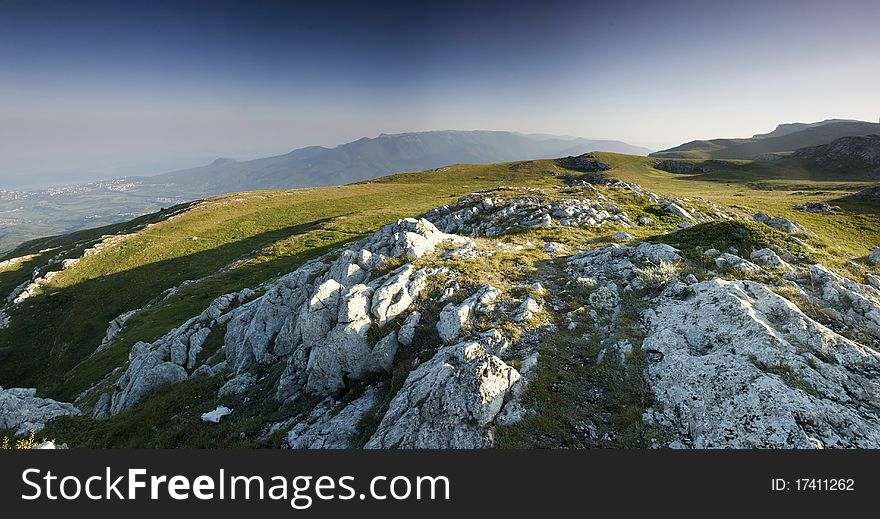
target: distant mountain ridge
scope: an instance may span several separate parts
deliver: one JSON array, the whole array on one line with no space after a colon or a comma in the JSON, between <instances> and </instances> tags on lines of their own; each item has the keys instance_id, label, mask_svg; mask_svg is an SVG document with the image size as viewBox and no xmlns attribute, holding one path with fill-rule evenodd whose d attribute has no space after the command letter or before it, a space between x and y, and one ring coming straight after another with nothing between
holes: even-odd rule
<instances>
[{"instance_id":1,"label":"distant mountain ridge","mask_svg":"<svg viewBox=\"0 0 880 519\"><path fill-rule=\"evenodd\" d=\"M779 137L801 131L810 128L822 126L835 123L857 123L861 121L850 119L836 119L829 119L813 123L784 123L777 125L776 129L770 132L762 134L756 134L752 136L753 139L773 137Z\"/></svg>"},{"instance_id":2,"label":"distant mountain ridge","mask_svg":"<svg viewBox=\"0 0 880 519\"><path fill-rule=\"evenodd\" d=\"M752 159L779 156L793 152L800 148L826 144L842 137L860 136L880 133L880 124L870 122L833 119L814 123L797 123L781 124L772 132L765 134L757 134L750 138L718 139L692 141L673 148L652 153L651 157L666 158L716 159Z\"/></svg>"},{"instance_id":3,"label":"distant mountain ridge","mask_svg":"<svg viewBox=\"0 0 880 519\"><path fill-rule=\"evenodd\" d=\"M295 150L286 154L241 162L229 159L219 159L206 166L135 179L143 186L152 189L159 186L206 195L266 189L283 189L344 184L379 177L398 172L425 170L456 163L492 163L576 155L593 151L605 151L645 156L650 150L614 140L594 140L543 135L530 135L500 131L428 131L415 133L382 134L375 138L363 138L331 148L312 146Z\"/></svg>"}]
</instances>

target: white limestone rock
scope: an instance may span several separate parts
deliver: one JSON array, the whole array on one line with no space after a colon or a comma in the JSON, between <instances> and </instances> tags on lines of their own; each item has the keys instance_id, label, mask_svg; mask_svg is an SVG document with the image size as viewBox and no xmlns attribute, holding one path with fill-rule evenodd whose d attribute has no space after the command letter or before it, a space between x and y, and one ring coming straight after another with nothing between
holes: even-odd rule
<instances>
[{"instance_id":1,"label":"white limestone rock","mask_svg":"<svg viewBox=\"0 0 880 519\"><path fill-rule=\"evenodd\" d=\"M724 253L715 259L715 265L720 269L730 269L745 274L760 272L762 269L758 265L733 254L728 253Z\"/></svg>"},{"instance_id":2,"label":"white limestone rock","mask_svg":"<svg viewBox=\"0 0 880 519\"><path fill-rule=\"evenodd\" d=\"M487 284L459 304L447 304L441 311L437 324L437 331L442 341L447 344L454 342L461 335L462 329L470 324L475 313L492 311L495 302L500 294L500 290Z\"/></svg>"},{"instance_id":3,"label":"white limestone rock","mask_svg":"<svg viewBox=\"0 0 880 519\"><path fill-rule=\"evenodd\" d=\"M304 420L297 423L287 434L285 446L294 449L346 449L358 447L353 443L363 432L361 424L366 416L373 411L378 403L379 391L373 387L369 387L360 397L338 410L339 404L329 397L317 405Z\"/></svg>"},{"instance_id":4,"label":"white limestone rock","mask_svg":"<svg viewBox=\"0 0 880 519\"><path fill-rule=\"evenodd\" d=\"M762 265L774 268L778 268L786 270L792 270L791 266L787 263L774 251L768 248L764 248L753 251L750 255L751 261L758 265Z\"/></svg>"},{"instance_id":5,"label":"white limestone rock","mask_svg":"<svg viewBox=\"0 0 880 519\"><path fill-rule=\"evenodd\" d=\"M869 285L860 284L836 274L823 266L817 264L809 267L807 275L797 278L798 283L805 294L818 306L822 308L832 308L836 313L836 320L849 331L854 330L873 339L875 348L880 348L880 290Z\"/></svg>"},{"instance_id":6,"label":"white limestone rock","mask_svg":"<svg viewBox=\"0 0 880 519\"><path fill-rule=\"evenodd\" d=\"M214 327L231 319L235 312L241 310L240 304L253 296L253 292L247 288L240 292L221 296L215 299L206 310L151 344L137 342L129 353L129 366L117 383L111 399L110 414L114 415L137 404L144 398L165 386L177 383L189 378L190 371L195 372L197 358L208 335Z\"/></svg>"},{"instance_id":7,"label":"white limestone rock","mask_svg":"<svg viewBox=\"0 0 880 519\"><path fill-rule=\"evenodd\" d=\"M36 397L36 388L14 388L4 389L0 386L0 430L12 430L14 436L23 436L33 432L40 432L51 419L61 416L76 416L81 413L73 404L56 401L52 399Z\"/></svg>"},{"instance_id":8,"label":"white limestone rock","mask_svg":"<svg viewBox=\"0 0 880 519\"><path fill-rule=\"evenodd\" d=\"M397 338L401 345L411 346L415 336L416 330L421 319L421 313L417 311L414 311L405 319L398 333Z\"/></svg>"},{"instance_id":9,"label":"white limestone rock","mask_svg":"<svg viewBox=\"0 0 880 519\"><path fill-rule=\"evenodd\" d=\"M696 223L697 219L689 212L683 208L679 205L671 201L667 201L664 207L667 211L692 223Z\"/></svg>"},{"instance_id":10,"label":"white limestone rock","mask_svg":"<svg viewBox=\"0 0 880 519\"><path fill-rule=\"evenodd\" d=\"M468 449L488 447L492 445L490 429L493 420L501 411L505 397L511 388L520 378L520 374L497 357L486 353L482 345L476 342L463 342L457 344L444 346L429 360L421 364L409 374L403 386L392 401L377 430L366 444L366 448L464 448Z\"/></svg>"},{"instance_id":11,"label":"white limestone rock","mask_svg":"<svg viewBox=\"0 0 880 519\"><path fill-rule=\"evenodd\" d=\"M646 376L661 410L650 410L645 416L646 421L668 427L676 437L671 446L702 448L814 448L816 438L826 447L852 447L877 448L880 444L880 353L845 338L807 317L793 304L757 282L714 279L662 295L644 315L647 334L641 347L649 360Z\"/></svg>"},{"instance_id":12,"label":"white limestone rock","mask_svg":"<svg viewBox=\"0 0 880 519\"><path fill-rule=\"evenodd\" d=\"M121 314L108 323L108 327L102 340L101 345L102 347L106 345L121 332L125 324L132 316L136 314L138 310L132 310Z\"/></svg>"},{"instance_id":13,"label":"white limestone rock","mask_svg":"<svg viewBox=\"0 0 880 519\"><path fill-rule=\"evenodd\" d=\"M758 213L753 216L754 221L765 224L770 227L778 229L790 234L807 232L806 228L799 224L781 216L773 217L763 213Z\"/></svg>"}]
</instances>

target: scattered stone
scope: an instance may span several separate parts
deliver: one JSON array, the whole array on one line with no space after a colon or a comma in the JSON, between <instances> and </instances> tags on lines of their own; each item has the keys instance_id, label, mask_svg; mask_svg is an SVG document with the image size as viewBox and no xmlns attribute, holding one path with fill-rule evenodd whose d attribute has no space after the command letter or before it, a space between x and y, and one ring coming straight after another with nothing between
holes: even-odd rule
<instances>
[{"instance_id":1,"label":"scattered stone","mask_svg":"<svg viewBox=\"0 0 880 519\"><path fill-rule=\"evenodd\" d=\"M397 340L402 344L406 346L410 346L414 338L416 330L421 318L421 313L417 311L414 311L405 319L398 333Z\"/></svg>"},{"instance_id":2,"label":"scattered stone","mask_svg":"<svg viewBox=\"0 0 880 519\"><path fill-rule=\"evenodd\" d=\"M717 268L724 269L730 269L745 274L761 271L761 267L751 262L733 254L724 253L714 260Z\"/></svg>"},{"instance_id":3,"label":"scattered stone","mask_svg":"<svg viewBox=\"0 0 880 519\"><path fill-rule=\"evenodd\" d=\"M832 206L826 202L806 202L805 204L799 205L794 206L795 209L806 212L815 213L821 213L828 214L840 209L838 206Z\"/></svg>"},{"instance_id":4,"label":"scattered stone","mask_svg":"<svg viewBox=\"0 0 880 519\"><path fill-rule=\"evenodd\" d=\"M225 416L231 414L232 410L225 406L219 406L212 411L204 413L201 416L202 421L214 423L219 423L220 419Z\"/></svg>"},{"instance_id":5,"label":"scattered stone","mask_svg":"<svg viewBox=\"0 0 880 519\"><path fill-rule=\"evenodd\" d=\"M872 265L880 265L880 247L876 247L867 258L868 263Z\"/></svg>"},{"instance_id":6,"label":"scattered stone","mask_svg":"<svg viewBox=\"0 0 880 519\"><path fill-rule=\"evenodd\" d=\"M767 226L781 230L790 234L806 232L806 228L805 228L799 224L781 216L775 217L771 217L763 213L758 213L753 216L754 221L765 224Z\"/></svg>"},{"instance_id":7,"label":"scattered stone","mask_svg":"<svg viewBox=\"0 0 880 519\"><path fill-rule=\"evenodd\" d=\"M219 397L226 397L226 396L243 394L256 380L255 376L249 373L243 373L234 377L228 381L219 389L218 394Z\"/></svg>"},{"instance_id":8,"label":"scattered stone","mask_svg":"<svg viewBox=\"0 0 880 519\"><path fill-rule=\"evenodd\" d=\"M539 302L534 298L528 295L516 311L513 318L515 322L527 322L534 318L539 313L543 312L543 308Z\"/></svg>"},{"instance_id":9,"label":"scattered stone","mask_svg":"<svg viewBox=\"0 0 880 519\"><path fill-rule=\"evenodd\" d=\"M686 210L677 204L671 201L667 201L664 207L667 211L679 217L683 218L687 221L691 223L696 223L697 221L695 217L690 213Z\"/></svg>"},{"instance_id":10,"label":"scattered stone","mask_svg":"<svg viewBox=\"0 0 880 519\"><path fill-rule=\"evenodd\" d=\"M613 234L612 237L613 240L621 242L625 242L634 240L633 236L625 232L620 231Z\"/></svg>"},{"instance_id":11,"label":"scattered stone","mask_svg":"<svg viewBox=\"0 0 880 519\"><path fill-rule=\"evenodd\" d=\"M544 250L549 253L554 254L561 253L565 252L565 247L561 244L557 242L544 242Z\"/></svg>"},{"instance_id":12,"label":"scattered stone","mask_svg":"<svg viewBox=\"0 0 880 519\"><path fill-rule=\"evenodd\" d=\"M750 254L750 258L755 264L790 270L791 268L781 257L772 250L768 248L758 249L754 251Z\"/></svg>"},{"instance_id":13,"label":"scattered stone","mask_svg":"<svg viewBox=\"0 0 880 519\"><path fill-rule=\"evenodd\" d=\"M610 169L609 165L603 162L596 160L589 154L578 156L570 156L556 160L556 164L563 168L581 172L597 172L606 171Z\"/></svg>"}]
</instances>

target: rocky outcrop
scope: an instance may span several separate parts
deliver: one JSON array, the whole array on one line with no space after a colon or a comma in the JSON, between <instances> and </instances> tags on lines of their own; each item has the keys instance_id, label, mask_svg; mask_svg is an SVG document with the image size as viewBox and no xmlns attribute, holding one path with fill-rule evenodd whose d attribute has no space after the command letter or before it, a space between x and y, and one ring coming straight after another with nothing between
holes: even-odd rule
<instances>
[{"instance_id":1,"label":"rocky outcrop","mask_svg":"<svg viewBox=\"0 0 880 519\"><path fill-rule=\"evenodd\" d=\"M378 428L366 444L366 448L484 448L492 445L491 424L501 410L507 394L520 378L519 372L494 355L488 354L479 342L463 342L441 347L435 356L420 365L409 374L403 386L391 402Z\"/></svg>"},{"instance_id":2,"label":"rocky outcrop","mask_svg":"<svg viewBox=\"0 0 880 519\"><path fill-rule=\"evenodd\" d=\"M715 280L689 286L671 286L644 316L647 334L641 347L650 360L646 375L659 406L645 414L646 421L667 427L675 436L668 446L703 448L780 448L851 447L878 448L880 438L880 354L839 335L804 315L796 306L756 282Z\"/></svg>"},{"instance_id":3,"label":"rocky outcrop","mask_svg":"<svg viewBox=\"0 0 880 519\"><path fill-rule=\"evenodd\" d=\"M839 173L843 178L880 180L880 135L843 136L827 144L799 149L794 152L792 156L808 164L820 168L825 172Z\"/></svg>"},{"instance_id":4,"label":"rocky outcrop","mask_svg":"<svg viewBox=\"0 0 880 519\"><path fill-rule=\"evenodd\" d=\"M670 201L667 201L664 206L667 211L691 223L695 223L697 220L692 214L674 202Z\"/></svg>"},{"instance_id":5,"label":"rocky outcrop","mask_svg":"<svg viewBox=\"0 0 880 519\"><path fill-rule=\"evenodd\" d=\"M762 269L757 265L736 255L728 253L723 253L715 259L715 265L720 269L729 269L744 274L760 272Z\"/></svg>"},{"instance_id":6,"label":"rocky outcrop","mask_svg":"<svg viewBox=\"0 0 880 519\"><path fill-rule=\"evenodd\" d=\"M615 201L631 205L637 199L655 215L668 210L681 227L737 216L705 200L667 199L625 182L599 178L595 186L578 179L548 195L545 190L505 188L465 195L455 204L430 211L421 219L402 219L343 249L328 253L257 289L219 297L206 311L151 344L137 343L130 353L130 362L111 394L104 393L96 406L113 415L134 405L162 387L198 376L223 375L216 400L204 404L205 420L231 422L250 418L246 410L252 399L274 398L281 409L296 409L261 431L262 439L285 433L284 445L293 448L476 448L493 447L495 426L515 426L536 412L521 395L534 383L539 356L550 355L550 364L577 373L592 390L580 392L611 427L614 421L602 400L620 390L602 386L604 375L623 369L621 381L634 376L655 402L642 417L660 447L880 447L880 356L880 302L879 281L862 266L865 286L791 253L785 243L755 250L706 249L670 233L672 245L637 241L647 229L638 229ZM791 234L807 230L786 218L756 215L756 220ZM561 363L547 347L571 348L577 354ZM599 246L575 238L590 234L601 235ZM472 274L488 256L493 270ZM593 233L565 229L574 226L594 227ZM513 254L516 265L497 266ZM513 233L498 241L478 238ZM655 225L644 216L638 225ZM590 378L598 366L602 377Z\"/></svg>"},{"instance_id":7,"label":"rocky outcrop","mask_svg":"<svg viewBox=\"0 0 880 519\"><path fill-rule=\"evenodd\" d=\"M876 247L868 256L867 259L868 263L872 265L880 265L880 247Z\"/></svg>"},{"instance_id":8,"label":"rocky outcrop","mask_svg":"<svg viewBox=\"0 0 880 519\"><path fill-rule=\"evenodd\" d=\"M134 315L137 313L137 310L133 310L121 314L109 322L108 327L105 333L105 337L102 339L101 346L106 346L111 340L115 338L122 329L127 321Z\"/></svg>"},{"instance_id":9,"label":"rocky outcrop","mask_svg":"<svg viewBox=\"0 0 880 519\"><path fill-rule=\"evenodd\" d=\"M426 214L426 218L433 222L438 228L448 233L459 233L469 236L484 236L493 237L512 231L533 228L548 228L558 224L564 227L581 226L599 227L605 225L619 225L627 229L634 225L625 212L612 204L606 204L603 197L597 194L596 198L568 198L545 202L540 196L529 196L510 198L494 196L492 192L472 193L461 198L455 206L446 206L433 210Z\"/></svg>"},{"instance_id":10,"label":"rocky outcrop","mask_svg":"<svg viewBox=\"0 0 880 519\"><path fill-rule=\"evenodd\" d=\"M283 399L294 397L304 391L327 394L341 388L346 380L354 380L371 373L389 370L399 344L396 331L390 331L374 345L367 334L372 329L381 329L406 311L424 288L428 278L437 273L431 269L415 269L409 262L388 273L376 274L379 269L393 259L412 260L433 252L440 243L463 244L467 239L441 232L427 220L405 219L385 227L349 248L310 262L268 286L265 293L257 298L251 290L221 296L204 312L152 344L137 343L130 353L130 366L118 381L109 410L112 415L134 405L159 388L195 376L227 372L238 375L279 360L287 362L287 368L279 383L278 396ZM196 365L203 343L212 330L222 325L226 326L223 349L227 360L215 365Z\"/></svg>"},{"instance_id":11,"label":"rocky outcrop","mask_svg":"<svg viewBox=\"0 0 880 519\"><path fill-rule=\"evenodd\" d=\"M151 344L140 342L135 344L129 354L129 367L117 382L116 387L111 398L109 410L110 414L116 414L123 410L133 406L162 387L186 380L195 370L203 344L214 327L228 322L235 314L230 311L254 295L252 290L246 289L238 293L224 295L214 300L208 308L200 314ZM206 367L206 371L210 372L211 368Z\"/></svg>"},{"instance_id":12,"label":"rocky outcrop","mask_svg":"<svg viewBox=\"0 0 880 519\"><path fill-rule=\"evenodd\" d=\"M880 186L874 186L863 189L847 198L856 201L862 202L875 203L880 202Z\"/></svg>"},{"instance_id":13,"label":"rocky outcrop","mask_svg":"<svg viewBox=\"0 0 880 519\"><path fill-rule=\"evenodd\" d=\"M634 281L638 277L637 267L647 264L659 265L663 263L675 263L682 260L678 250L667 244L641 243L635 246L612 244L578 254L572 257L568 263L568 270L577 279L582 279L593 284L611 282L621 284L625 287Z\"/></svg>"},{"instance_id":14,"label":"rocky outcrop","mask_svg":"<svg viewBox=\"0 0 880 519\"><path fill-rule=\"evenodd\" d=\"M807 232L805 228L799 224L781 216L773 217L767 215L763 213L758 213L753 216L754 221L761 223L773 228L778 229L790 234L801 233Z\"/></svg>"},{"instance_id":15,"label":"rocky outcrop","mask_svg":"<svg viewBox=\"0 0 880 519\"><path fill-rule=\"evenodd\" d=\"M578 156L570 156L556 160L556 164L566 169L582 172L598 172L610 170L610 166L606 163L597 160L589 154Z\"/></svg>"},{"instance_id":16,"label":"rocky outcrop","mask_svg":"<svg viewBox=\"0 0 880 519\"><path fill-rule=\"evenodd\" d=\"M346 405L339 404L329 397L317 405L309 414L307 418L297 423L288 433L286 439L286 446L295 449L344 449L358 447L355 442L365 431L361 423L368 414L373 411L378 402L379 391L372 387L364 391L363 395Z\"/></svg>"},{"instance_id":17,"label":"rocky outcrop","mask_svg":"<svg viewBox=\"0 0 880 519\"><path fill-rule=\"evenodd\" d=\"M474 317L479 313L485 313L491 311L496 300L501 293L498 289L487 285L466 299L460 305L448 304L441 310L437 325L437 331L442 341L448 344L459 338L463 330L470 326Z\"/></svg>"},{"instance_id":18,"label":"rocky outcrop","mask_svg":"<svg viewBox=\"0 0 880 519\"><path fill-rule=\"evenodd\" d=\"M835 211L840 210L840 206L833 206L826 202L815 201L811 202L808 202L794 206L795 209L805 212L813 213L830 214Z\"/></svg>"},{"instance_id":19,"label":"rocky outcrop","mask_svg":"<svg viewBox=\"0 0 880 519\"><path fill-rule=\"evenodd\" d=\"M0 386L0 430L11 430L15 436L27 435L32 432L38 432L42 430L47 422L54 418L61 416L75 416L80 414L79 409L69 403L59 402L51 399L36 397L36 388L14 388L4 389Z\"/></svg>"},{"instance_id":20,"label":"rocky outcrop","mask_svg":"<svg viewBox=\"0 0 880 519\"><path fill-rule=\"evenodd\" d=\"M686 174L707 173L711 171L711 169L701 163L678 160L659 160L654 163L654 168L663 171L680 174Z\"/></svg>"},{"instance_id":21,"label":"rocky outcrop","mask_svg":"<svg viewBox=\"0 0 880 519\"><path fill-rule=\"evenodd\" d=\"M801 296L813 305L821 310L824 317L830 320L829 325L838 332L880 349L880 291L874 287L857 283L841 276L820 265L813 265L808 268L788 275L789 279L796 281L801 290Z\"/></svg>"}]
</instances>

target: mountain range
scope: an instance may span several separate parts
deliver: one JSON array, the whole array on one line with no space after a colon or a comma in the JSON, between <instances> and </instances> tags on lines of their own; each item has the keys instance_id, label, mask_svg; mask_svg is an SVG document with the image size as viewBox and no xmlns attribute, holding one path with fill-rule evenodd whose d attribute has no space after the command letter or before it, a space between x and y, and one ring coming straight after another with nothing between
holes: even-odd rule
<instances>
[{"instance_id":1,"label":"mountain range","mask_svg":"<svg viewBox=\"0 0 880 519\"><path fill-rule=\"evenodd\" d=\"M880 124L861 121L838 119L832 119L813 123L797 123L781 124L772 132L754 135L750 138L723 138L707 140L696 140L671 148L651 153L651 157L666 158L713 159L743 159L747 160L773 158L788 154L800 148L823 145L842 137L857 136L880 133Z\"/></svg>"},{"instance_id":2,"label":"mountain range","mask_svg":"<svg viewBox=\"0 0 880 519\"><path fill-rule=\"evenodd\" d=\"M592 151L603 151L646 156L650 150L614 140L594 140L543 135L530 135L501 131L429 131L416 133L382 134L375 138L364 138L332 148L314 146L298 149L286 154L241 162L229 159L219 159L206 166L135 179L146 189L164 187L207 195L262 189L282 189L336 185L375 178L396 172L417 171L459 163L478 164L577 155Z\"/></svg>"},{"instance_id":3,"label":"mountain range","mask_svg":"<svg viewBox=\"0 0 880 519\"><path fill-rule=\"evenodd\" d=\"M398 172L425 170L456 163L492 163L576 155L591 151L605 151L639 155L646 155L650 150L614 140L599 140L497 131L432 131L363 138L331 148L313 146L295 150L286 154L246 161L221 158L205 166L151 176L129 177L35 191L0 191L0 254L29 239L117 223L179 203L230 192L327 186L366 180Z\"/></svg>"}]
</instances>

